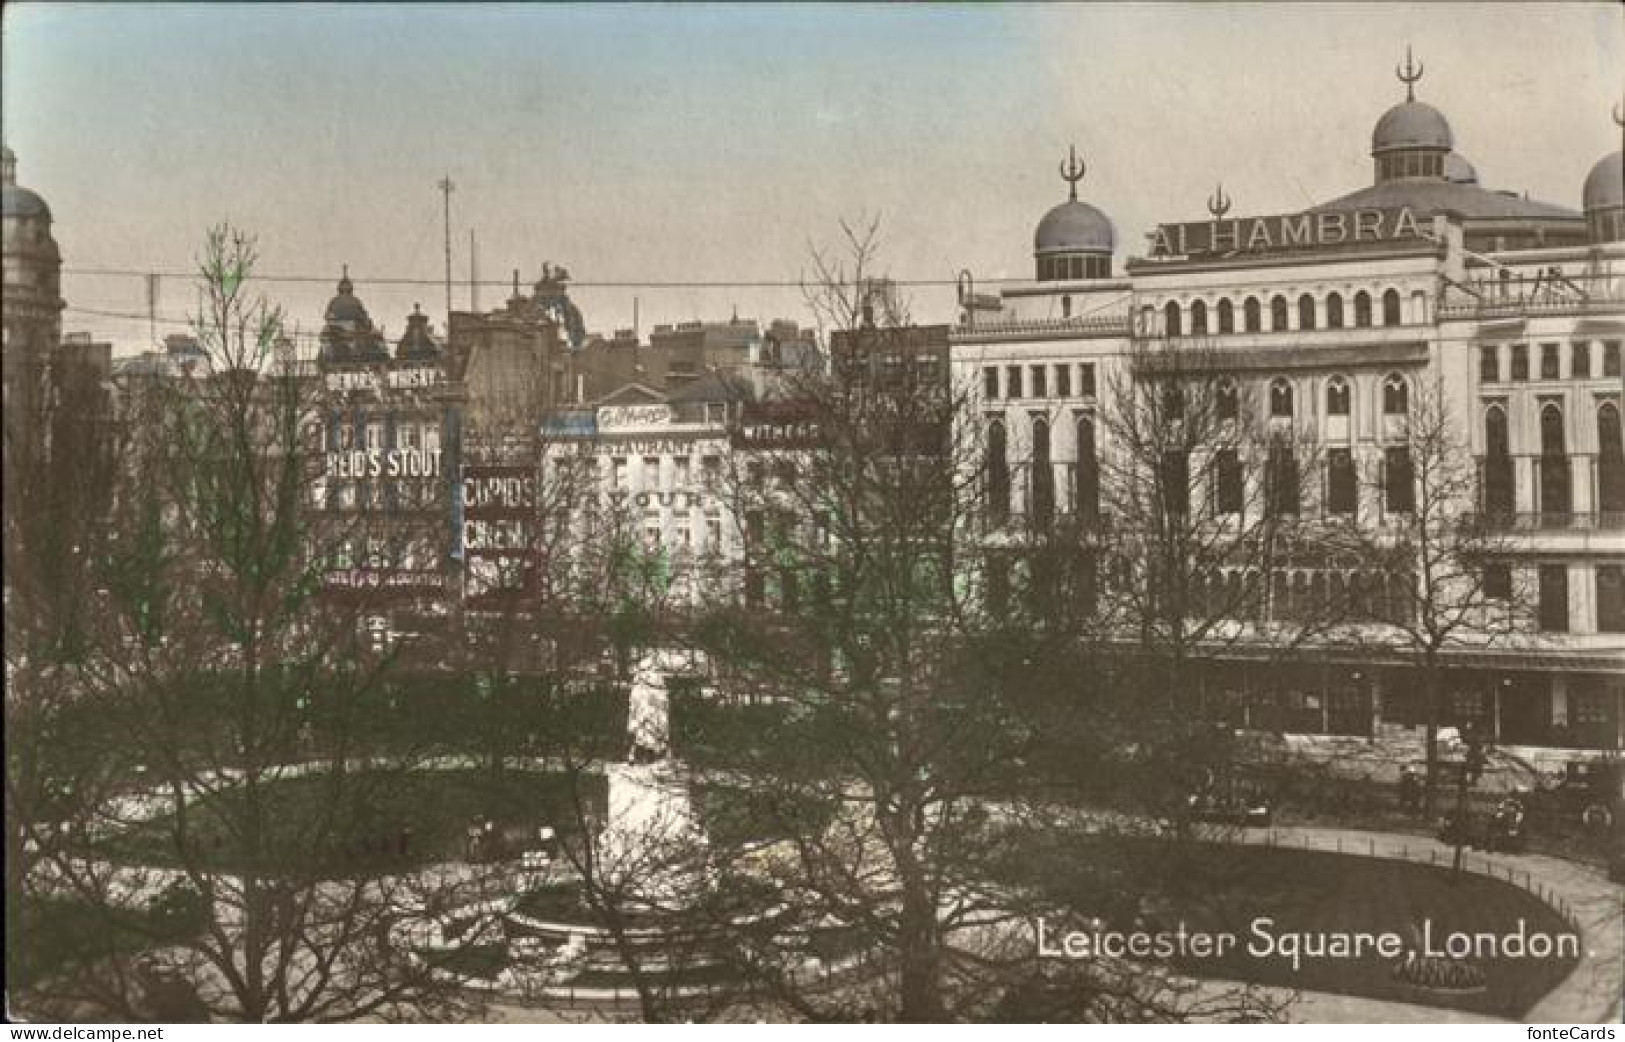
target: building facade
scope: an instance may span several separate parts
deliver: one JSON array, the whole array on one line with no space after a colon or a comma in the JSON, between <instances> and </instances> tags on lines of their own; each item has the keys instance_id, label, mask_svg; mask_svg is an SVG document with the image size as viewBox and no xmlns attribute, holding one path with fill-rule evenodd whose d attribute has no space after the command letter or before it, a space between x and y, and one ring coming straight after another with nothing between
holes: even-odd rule
<instances>
[{"instance_id":1,"label":"building facade","mask_svg":"<svg viewBox=\"0 0 1625 1042\"><path fill-rule=\"evenodd\" d=\"M1149 349L1201 351L1266 430L1289 431L1302 444L1235 461L1235 489L1224 488L1226 467L1212 468L1207 504L1253 502L1249 490L1289 468L1293 518L1306 529L1355 520L1364 531L1396 527L1415 506L1415 467L1408 435L1419 397L1436 389L1479 478L1458 511L1490 519L1499 552L1483 564L1485 588L1528 603L1530 619L1514 633L1461 638L1447 650L1445 723L1471 725L1505 745L1625 749L1625 447L1621 440L1621 351L1625 336L1625 238L1621 237L1620 152L1596 163L1575 210L1484 187L1457 148L1446 117L1414 96L1417 76L1406 68L1406 98L1381 115L1372 134L1373 184L1296 214L1237 218L1222 186L1208 199L1208 220L1165 223L1151 233L1148 253L1114 272L1115 231L1104 211L1077 198L1084 167L1073 155L1062 168L1071 196L1043 217L1034 236L1035 280L1003 289L996 311L978 299L952 333L954 378L973 392L997 518L982 538L991 560L1020 557L1021 529L1036 517L1069 517L1085 534L1106 509L1100 488L1115 452L1106 423L1108 399L1132 385L1134 361ZM1382 651L1380 610L1359 647L1327 638L1303 650L1300 663L1249 662L1242 640L1214 644L1205 704L1236 722L1282 730L1367 735L1405 732L1427 716L1405 654ZM1279 562L1261 620L1328 591L1375 589L1407 577L1362 575L1357 561L1310 558Z\"/></svg>"}]
</instances>

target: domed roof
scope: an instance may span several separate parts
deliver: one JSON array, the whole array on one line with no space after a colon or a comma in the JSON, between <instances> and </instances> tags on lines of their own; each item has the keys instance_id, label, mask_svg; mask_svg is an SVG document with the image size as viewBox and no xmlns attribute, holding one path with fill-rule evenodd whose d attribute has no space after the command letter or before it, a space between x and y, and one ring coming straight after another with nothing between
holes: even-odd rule
<instances>
[{"instance_id":1,"label":"domed roof","mask_svg":"<svg viewBox=\"0 0 1625 1042\"><path fill-rule=\"evenodd\" d=\"M49 207L39 195L28 189L17 185L15 176L16 156L9 146L0 146L0 216L7 218L52 220Z\"/></svg>"},{"instance_id":2,"label":"domed roof","mask_svg":"<svg viewBox=\"0 0 1625 1042\"><path fill-rule=\"evenodd\" d=\"M1069 185L1069 200L1050 209L1038 224L1034 237L1034 252L1040 256L1059 253L1086 252L1110 254L1114 248L1115 236L1112 224L1103 212L1091 205L1077 200L1077 185L1086 172L1086 165L1078 158L1075 147L1069 149L1069 158L1060 165L1061 176Z\"/></svg>"},{"instance_id":3,"label":"domed roof","mask_svg":"<svg viewBox=\"0 0 1625 1042\"><path fill-rule=\"evenodd\" d=\"M1114 250L1115 238L1113 225L1104 213L1090 204L1074 200L1070 200L1051 209L1038 224L1034 238L1034 250L1037 255L1065 252L1087 252L1110 253Z\"/></svg>"},{"instance_id":4,"label":"domed roof","mask_svg":"<svg viewBox=\"0 0 1625 1042\"><path fill-rule=\"evenodd\" d=\"M419 305L414 304L414 311L408 318L406 331L397 344L396 357L402 360L428 360L438 358L441 349L428 330L428 316L422 314Z\"/></svg>"},{"instance_id":5,"label":"domed roof","mask_svg":"<svg viewBox=\"0 0 1625 1042\"><path fill-rule=\"evenodd\" d=\"M1458 153L1452 152L1445 157L1443 167L1443 177L1448 182L1463 184L1478 184L1479 180L1475 168L1466 158Z\"/></svg>"},{"instance_id":6,"label":"domed roof","mask_svg":"<svg viewBox=\"0 0 1625 1042\"><path fill-rule=\"evenodd\" d=\"M1415 148L1433 148L1450 151L1453 147L1453 135L1446 119L1438 110L1423 102L1408 100L1389 109L1379 120L1373 132L1371 151L1374 156L1388 151Z\"/></svg>"},{"instance_id":7,"label":"domed roof","mask_svg":"<svg viewBox=\"0 0 1625 1042\"><path fill-rule=\"evenodd\" d=\"M358 330L371 329L371 320L362 302L354 295L353 284L347 275L347 267L337 287L337 294L330 300L325 313L325 320L330 325L347 325Z\"/></svg>"},{"instance_id":8,"label":"domed roof","mask_svg":"<svg viewBox=\"0 0 1625 1042\"><path fill-rule=\"evenodd\" d=\"M1597 162L1585 180L1583 192L1583 209L1588 212L1625 206L1625 152L1615 151Z\"/></svg>"}]
</instances>

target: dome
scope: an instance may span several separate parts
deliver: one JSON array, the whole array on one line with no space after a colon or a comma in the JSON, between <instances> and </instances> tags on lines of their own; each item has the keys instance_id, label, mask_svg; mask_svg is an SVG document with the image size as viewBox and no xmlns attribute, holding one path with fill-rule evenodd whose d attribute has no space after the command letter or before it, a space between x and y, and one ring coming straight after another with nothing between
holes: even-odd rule
<instances>
[{"instance_id":1,"label":"dome","mask_svg":"<svg viewBox=\"0 0 1625 1042\"><path fill-rule=\"evenodd\" d=\"M1443 168L1444 179L1449 182L1461 184L1478 184L1479 180L1475 168L1466 158L1458 153L1453 152L1445 157Z\"/></svg>"},{"instance_id":2,"label":"dome","mask_svg":"<svg viewBox=\"0 0 1625 1042\"><path fill-rule=\"evenodd\" d=\"M353 284L349 278L346 270L337 287L337 294L330 300L325 313L325 319L328 324L347 325L358 330L371 328L371 322L363 303L353 294Z\"/></svg>"},{"instance_id":3,"label":"dome","mask_svg":"<svg viewBox=\"0 0 1625 1042\"><path fill-rule=\"evenodd\" d=\"M1115 236L1111 221L1098 208L1086 203L1072 200L1053 207L1039 222L1034 236L1034 250L1037 255L1070 252L1090 252L1110 254L1114 250Z\"/></svg>"},{"instance_id":4,"label":"dome","mask_svg":"<svg viewBox=\"0 0 1625 1042\"><path fill-rule=\"evenodd\" d=\"M51 220L51 213L43 198L31 190L17 185L15 173L16 167L16 156L9 146L0 146L0 216L6 218Z\"/></svg>"},{"instance_id":5,"label":"dome","mask_svg":"<svg viewBox=\"0 0 1625 1042\"><path fill-rule=\"evenodd\" d=\"M1585 180L1583 192L1583 208L1587 213L1625 206L1625 153L1616 151L1597 162Z\"/></svg>"},{"instance_id":6,"label":"dome","mask_svg":"<svg viewBox=\"0 0 1625 1042\"><path fill-rule=\"evenodd\" d=\"M1423 102L1408 100L1391 108L1379 119L1373 132L1371 151L1373 156L1395 150L1419 148L1447 150L1453 149L1453 135L1446 119L1438 110Z\"/></svg>"}]
</instances>

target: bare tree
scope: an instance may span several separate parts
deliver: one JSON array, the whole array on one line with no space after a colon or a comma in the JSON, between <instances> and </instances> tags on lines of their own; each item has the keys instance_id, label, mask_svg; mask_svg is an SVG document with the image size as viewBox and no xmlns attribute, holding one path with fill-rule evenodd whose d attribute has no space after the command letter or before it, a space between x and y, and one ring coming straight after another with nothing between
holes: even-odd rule
<instances>
[{"instance_id":1,"label":"bare tree","mask_svg":"<svg viewBox=\"0 0 1625 1042\"><path fill-rule=\"evenodd\" d=\"M355 522L328 520L310 504L316 470L313 387L292 359L277 354L282 315L250 289L256 253L253 238L223 225L211 231L199 262L205 305L195 327L211 369L149 386L130 428L140 447L128 458L108 551L98 576L106 595L94 602L101 653L93 685L107 714L97 732L117 736L125 793L66 823L42 854L31 883L43 893L79 902L111 927L135 934L146 952L85 961L41 986L35 1000L48 1007L125 1018L309 1021L435 1018L466 1007L418 942L438 909L484 882L470 872L419 869L388 806L412 772L410 755L377 761L370 736L382 713L384 661L358 645L355 609L321 595L339 541L353 537Z\"/></svg>"},{"instance_id":2,"label":"bare tree","mask_svg":"<svg viewBox=\"0 0 1625 1042\"><path fill-rule=\"evenodd\" d=\"M1381 506L1380 515L1351 525L1347 537L1371 570L1399 579L1388 584L1389 598L1370 638L1406 659L1421 678L1426 719L1425 810L1434 813L1441 760L1438 738L1456 653L1512 643L1534 631L1530 592L1511 567L1515 549L1504 521L1477 507L1480 495L1476 463L1438 377L1423 376L1385 391L1408 400L1395 403L1381 462L1367 468L1361 478Z\"/></svg>"},{"instance_id":3,"label":"bare tree","mask_svg":"<svg viewBox=\"0 0 1625 1042\"><path fill-rule=\"evenodd\" d=\"M1232 752L1211 725L1214 707L1204 704L1204 669L1217 655L1234 654L1276 661L1336 625L1341 607L1332 597L1293 597L1291 587L1279 581L1289 563L1330 565L1337 546L1316 521L1308 476L1318 472L1318 443L1290 400L1267 402L1243 375L1232 372L1222 352L1200 338L1136 337L1130 355L1111 373L1099 415L1101 590L1103 624L1126 640L1126 681L1142 697L1144 717L1128 726L1140 732L1152 777L1180 777L1180 785L1145 785L1141 793L1170 803L1156 809L1184 821L1185 796L1194 777L1223 769Z\"/></svg>"}]
</instances>

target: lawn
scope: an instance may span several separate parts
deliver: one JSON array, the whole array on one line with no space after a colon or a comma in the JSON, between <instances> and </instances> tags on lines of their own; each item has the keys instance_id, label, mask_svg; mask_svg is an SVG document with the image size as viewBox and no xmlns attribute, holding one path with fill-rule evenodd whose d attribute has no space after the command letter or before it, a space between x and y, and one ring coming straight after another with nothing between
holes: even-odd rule
<instances>
[{"instance_id":1,"label":"lawn","mask_svg":"<svg viewBox=\"0 0 1625 1042\"><path fill-rule=\"evenodd\" d=\"M1277 953L1248 952L1254 922L1264 916L1275 920L1269 934L1394 933L1411 940L1426 919L1436 939L1451 931L1509 933L1524 919L1528 932L1566 933L1568 928L1558 916L1529 893L1507 883L1467 874L1457 879L1445 868L1357 856L1287 849L1136 839L1094 837L1011 858L1011 873L1080 918L1099 916L1116 929L1174 930L1182 922L1189 930L1236 934L1240 942L1226 954L1169 959L1172 965L1197 975L1460 1009L1517 1019L1574 967L1575 959L1490 957L1472 960L1483 972L1484 988L1468 992L1424 989L1394 977L1392 960L1372 950L1354 958L1308 958L1297 968Z\"/></svg>"},{"instance_id":2,"label":"lawn","mask_svg":"<svg viewBox=\"0 0 1625 1042\"><path fill-rule=\"evenodd\" d=\"M99 852L127 864L177 865L187 853L212 870L309 873L329 877L402 869L465 856L466 829L473 823L489 819L501 830L534 837L536 827L551 826L563 837L575 832L577 791L589 812L601 815L607 802L603 777L508 769L499 772L471 769L352 773L341 785L325 774L289 779L262 786L256 809L241 789L224 790L189 807L183 846L176 816L169 814L127 829L105 840ZM259 819L259 843L249 842L249 822Z\"/></svg>"}]
</instances>

